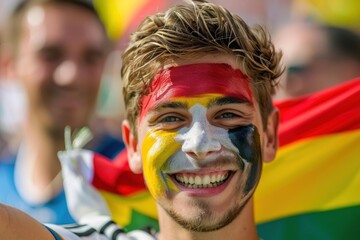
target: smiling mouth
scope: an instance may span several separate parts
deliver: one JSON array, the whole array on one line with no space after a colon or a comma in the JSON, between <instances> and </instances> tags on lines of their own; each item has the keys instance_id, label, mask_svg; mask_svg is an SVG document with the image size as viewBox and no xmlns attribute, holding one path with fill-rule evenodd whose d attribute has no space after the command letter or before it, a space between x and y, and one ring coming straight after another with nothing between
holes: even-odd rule
<instances>
[{"instance_id":1,"label":"smiling mouth","mask_svg":"<svg viewBox=\"0 0 360 240\"><path fill-rule=\"evenodd\" d=\"M190 188L194 189L201 188L212 188L217 187L225 183L230 177L233 173L232 171L224 171L220 172L216 172L207 174L181 173L179 173L171 175L171 176L177 183L186 188Z\"/></svg>"}]
</instances>

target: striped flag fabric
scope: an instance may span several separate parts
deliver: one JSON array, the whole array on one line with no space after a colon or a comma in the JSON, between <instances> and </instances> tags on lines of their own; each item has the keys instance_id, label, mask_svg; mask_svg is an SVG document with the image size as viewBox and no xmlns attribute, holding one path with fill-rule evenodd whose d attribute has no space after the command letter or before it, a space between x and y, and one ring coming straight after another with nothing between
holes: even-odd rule
<instances>
[{"instance_id":1,"label":"striped flag fabric","mask_svg":"<svg viewBox=\"0 0 360 240\"><path fill-rule=\"evenodd\" d=\"M266 240L297 239L327 239L360 239L360 97L360 77L332 88L301 98L280 102L276 104L281 113L279 133L280 147L276 159L272 162L264 165L262 177L255 195L255 215L260 236Z\"/></svg>"},{"instance_id":2,"label":"striped flag fabric","mask_svg":"<svg viewBox=\"0 0 360 240\"><path fill-rule=\"evenodd\" d=\"M91 177L88 177L88 181L97 189L105 200L115 222L129 231L137 229L150 228L158 231L156 204L145 186L143 176L140 174L136 174L132 173L129 167L127 159L127 154L124 149L114 160L110 160L96 153L92 153L92 162L90 165Z\"/></svg>"}]
</instances>

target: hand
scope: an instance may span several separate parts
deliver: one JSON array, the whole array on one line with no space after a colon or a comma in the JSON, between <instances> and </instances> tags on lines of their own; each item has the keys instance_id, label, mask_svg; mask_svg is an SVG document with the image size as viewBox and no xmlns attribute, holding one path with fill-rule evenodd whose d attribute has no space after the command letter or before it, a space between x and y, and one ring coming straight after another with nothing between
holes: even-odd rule
<instances>
[{"instance_id":1,"label":"hand","mask_svg":"<svg viewBox=\"0 0 360 240\"><path fill-rule=\"evenodd\" d=\"M106 203L100 194L90 183L93 176L92 161L93 163L93 152L86 150L76 149L64 151L58 153L62 168L62 173L66 197L69 210L74 219L79 223L83 224L87 224L95 228L99 226L99 222L106 222L111 220L111 215ZM95 226L92 225L96 222Z\"/></svg>"}]
</instances>

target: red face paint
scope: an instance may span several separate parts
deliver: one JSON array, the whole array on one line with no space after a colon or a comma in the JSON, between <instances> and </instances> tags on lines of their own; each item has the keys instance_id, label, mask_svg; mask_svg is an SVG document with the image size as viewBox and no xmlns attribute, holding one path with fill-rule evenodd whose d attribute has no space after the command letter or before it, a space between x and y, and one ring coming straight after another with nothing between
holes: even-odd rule
<instances>
[{"instance_id":1,"label":"red face paint","mask_svg":"<svg viewBox=\"0 0 360 240\"><path fill-rule=\"evenodd\" d=\"M155 76L149 87L149 94L143 97L141 101L142 106L140 116L140 121L142 120L148 110L160 101L165 101L174 97L179 97L194 96L204 94L221 94L225 96L233 97L239 99L252 103L252 93L249 86L248 79L239 69L233 69L230 65L221 63L202 63L200 64L193 64L174 67L162 70L157 74Z\"/></svg>"}]
</instances>

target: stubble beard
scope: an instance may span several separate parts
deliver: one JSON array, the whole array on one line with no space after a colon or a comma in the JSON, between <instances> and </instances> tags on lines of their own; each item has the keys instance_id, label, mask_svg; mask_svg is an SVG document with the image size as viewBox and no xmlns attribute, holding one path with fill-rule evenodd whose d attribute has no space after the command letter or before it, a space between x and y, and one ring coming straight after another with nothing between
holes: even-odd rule
<instances>
[{"instance_id":1,"label":"stubble beard","mask_svg":"<svg viewBox=\"0 0 360 240\"><path fill-rule=\"evenodd\" d=\"M169 216L185 229L189 231L196 232L209 232L218 230L226 226L232 222L236 218L240 215L244 207L248 203L248 199L243 204L237 204L228 210L223 216L219 217L213 216L213 212L210 206L204 202L198 202L194 203L194 206L202 211L196 216L190 219L186 219L175 211L171 209L165 209ZM204 220L206 220L208 224L204 224Z\"/></svg>"}]
</instances>

